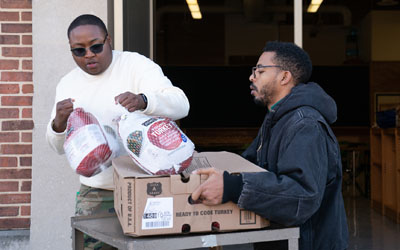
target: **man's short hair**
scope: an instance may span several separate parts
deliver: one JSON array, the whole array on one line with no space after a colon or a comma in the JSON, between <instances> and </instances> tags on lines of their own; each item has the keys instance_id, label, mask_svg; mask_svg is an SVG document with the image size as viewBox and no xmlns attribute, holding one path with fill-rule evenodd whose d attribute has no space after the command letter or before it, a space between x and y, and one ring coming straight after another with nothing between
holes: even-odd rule
<instances>
[{"instance_id":1,"label":"man's short hair","mask_svg":"<svg viewBox=\"0 0 400 250\"><path fill-rule=\"evenodd\" d=\"M267 42L266 46L263 48L263 52L275 52L275 56L273 60L277 65L280 65L283 70L290 71L295 81L295 84L302 83L307 83L307 82L311 76L312 70L312 63L310 58L307 52L293 43L285 42L271 41L273 42Z\"/></svg>"},{"instance_id":2,"label":"man's short hair","mask_svg":"<svg viewBox=\"0 0 400 250\"><path fill-rule=\"evenodd\" d=\"M68 29L67 34L68 38L70 38L70 34L72 30L79 26L86 25L93 25L97 26L102 30L103 30L105 34L108 34L107 29L104 23L101 19L96 16L89 14L83 14L74 19L71 23Z\"/></svg>"}]
</instances>

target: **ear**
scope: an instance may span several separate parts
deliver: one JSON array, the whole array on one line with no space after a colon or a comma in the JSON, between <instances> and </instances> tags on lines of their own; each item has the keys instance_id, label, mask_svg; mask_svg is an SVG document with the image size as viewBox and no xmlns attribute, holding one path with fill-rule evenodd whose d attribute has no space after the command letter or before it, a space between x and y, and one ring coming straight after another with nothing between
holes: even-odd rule
<instances>
[{"instance_id":1,"label":"ear","mask_svg":"<svg viewBox=\"0 0 400 250\"><path fill-rule=\"evenodd\" d=\"M112 43L112 39L110 35L107 36L107 40L109 43L111 48L113 48Z\"/></svg>"},{"instance_id":2,"label":"ear","mask_svg":"<svg viewBox=\"0 0 400 250\"><path fill-rule=\"evenodd\" d=\"M282 85L286 85L292 83L294 80L292 75L290 71L282 71L282 74L280 76L280 84Z\"/></svg>"}]
</instances>

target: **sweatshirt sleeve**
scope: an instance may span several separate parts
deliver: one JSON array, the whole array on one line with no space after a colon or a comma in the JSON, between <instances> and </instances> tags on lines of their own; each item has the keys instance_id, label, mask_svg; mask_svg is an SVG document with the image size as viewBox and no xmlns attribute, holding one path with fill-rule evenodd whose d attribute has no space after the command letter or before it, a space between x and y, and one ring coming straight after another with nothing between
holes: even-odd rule
<instances>
[{"instance_id":1,"label":"sweatshirt sleeve","mask_svg":"<svg viewBox=\"0 0 400 250\"><path fill-rule=\"evenodd\" d=\"M56 106L58 101L61 97L59 95L60 92L59 87L60 83L59 83L56 89L56 94L54 103L50 117L50 119L47 125L46 134L46 139L48 143L53 150L59 154L64 154L64 150L63 146L65 139L65 131L60 133L54 131L52 127L52 124L54 119L56 115Z\"/></svg>"},{"instance_id":2,"label":"sweatshirt sleeve","mask_svg":"<svg viewBox=\"0 0 400 250\"><path fill-rule=\"evenodd\" d=\"M140 61L140 67L137 67L135 71L136 77L135 77L139 92L146 95L148 102L147 107L144 111L145 114L155 116L165 116L175 120L183 118L188 115L189 109L189 102L184 92L180 88L173 86L171 82L163 73L161 67L146 57L142 57Z\"/></svg>"},{"instance_id":3,"label":"sweatshirt sleeve","mask_svg":"<svg viewBox=\"0 0 400 250\"><path fill-rule=\"evenodd\" d=\"M222 203L227 203L225 202L231 201L237 204L240 195L242 191L243 185L242 176L241 174L235 175L230 174L226 171L224 171L223 176L224 187L223 188L223 196Z\"/></svg>"},{"instance_id":4,"label":"sweatshirt sleeve","mask_svg":"<svg viewBox=\"0 0 400 250\"><path fill-rule=\"evenodd\" d=\"M65 139L65 131L61 133L58 133L54 131L52 127L52 123L53 119L51 119L48 124L47 127L46 134L46 138L48 143L53 150L59 154L65 154L63 146Z\"/></svg>"},{"instance_id":5,"label":"sweatshirt sleeve","mask_svg":"<svg viewBox=\"0 0 400 250\"><path fill-rule=\"evenodd\" d=\"M309 122L294 126L292 133L288 134L287 139L280 147L279 157L276 168L278 172L242 173L243 177L243 189L238 202L238 206L245 209L253 211L262 216L272 221L288 226L301 224L311 217L319 207L321 203L325 189L328 167L328 162L326 142L326 138L322 129L318 122Z\"/></svg>"}]
</instances>

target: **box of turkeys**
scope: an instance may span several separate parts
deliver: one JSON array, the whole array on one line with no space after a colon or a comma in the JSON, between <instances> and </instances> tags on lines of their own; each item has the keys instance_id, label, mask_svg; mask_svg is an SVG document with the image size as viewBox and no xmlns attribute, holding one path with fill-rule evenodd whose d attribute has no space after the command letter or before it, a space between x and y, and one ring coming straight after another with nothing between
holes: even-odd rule
<instances>
[{"instance_id":1,"label":"box of turkeys","mask_svg":"<svg viewBox=\"0 0 400 250\"><path fill-rule=\"evenodd\" d=\"M269 221L252 212L241 209L235 204L231 202L214 206L209 206L201 204L192 204L190 195L200 184L206 180L207 176L194 174L190 174L194 169L213 167L233 173L266 171L236 154L224 151L222 152L210 152L194 153L191 164L184 173L173 175L149 175L134 163L129 156L122 156L114 159L112 163L114 168L114 204L116 212L123 230L124 234L134 236L158 235L167 234L178 234L196 232L219 232L255 229L269 226Z\"/></svg>"}]
</instances>

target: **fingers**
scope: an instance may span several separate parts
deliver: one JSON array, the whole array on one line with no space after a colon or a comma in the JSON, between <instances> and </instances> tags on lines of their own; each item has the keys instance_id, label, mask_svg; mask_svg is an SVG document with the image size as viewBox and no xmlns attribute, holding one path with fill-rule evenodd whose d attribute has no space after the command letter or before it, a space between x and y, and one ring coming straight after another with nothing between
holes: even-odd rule
<instances>
[{"instance_id":1,"label":"fingers","mask_svg":"<svg viewBox=\"0 0 400 250\"><path fill-rule=\"evenodd\" d=\"M56 111L57 115L66 116L64 115L69 115L73 110L73 105L74 99L70 98L63 100L57 103L56 107Z\"/></svg>"},{"instance_id":2,"label":"fingers","mask_svg":"<svg viewBox=\"0 0 400 250\"><path fill-rule=\"evenodd\" d=\"M54 131L59 132L61 132L65 130L67 121L69 117L73 110L73 103L75 100L71 98L68 98L57 103L56 108L56 115L53 121L54 121L53 126Z\"/></svg>"},{"instance_id":3,"label":"fingers","mask_svg":"<svg viewBox=\"0 0 400 250\"><path fill-rule=\"evenodd\" d=\"M196 201L199 199L201 194L202 194L203 190L204 183L198 187L191 195L193 200ZM194 173L194 174L203 175L210 175L212 173L213 169L214 168L206 168L204 169L197 169Z\"/></svg>"},{"instance_id":4,"label":"fingers","mask_svg":"<svg viewBox=\"0 0 400 250\"><path fill-rule=\"evenodd\" d=\"M131 93L129 92L125 92L121 94L120 94L114 98L115 100L115 104L119 104L118 103L122 105L127 102Z\"/></svg>"},{"instance_id":5,"label":"fingers","mask_svg":"<svg viewBox=\"0 0 400 250\"><path fill-rule=\"evenodd\" d=\"M208 206L217 205L220 203L216 202L213 200L212 200L205 199L201 201L201 203Z\"/></svg>"},{"instance_id":6,"label":"fingers","mask_svg":"<svg viewBox=\"0 0 400 250\"><path fill-rule=\"evenodd\" d=\"M122 103L122 107L123 106L130 112L132 112L138 109L137 106L130 102L126 103L124 106Z\"/></svg>"},{"instance_id":7,"label":"fingers","mask_svg":"<svg viewBox=\"0 0 400 250\"><path fill-rule=\"evenodd\" d=\"M210 175L216 172L214 168L200 168L202 169L198 169L193 172L194 174L203 175Z\"/></svg>"},{"instance_id":8,"label":"fingers","mask_svg":"<svg viewBox=\"0 0 400 250\"><path fill-rule=\"evenodd\" d=\"M64 100L63 100L59 102L59 104L65 106L69 106L67 107L73 106L73 103L75 100L71 98L69 98Z\"/></svg>"},{"instance_id":9,"label":"fingers","mask_svg":"<svg viewBox=\"0 0 400 250\"><path fill-rule=\"evenodd\" d=\"M116 104L120 104L124 107L130 112L141 109L141 97L130 92L126 92L119 95L114 98Z\"/></svg>"},{"instance_id":10,"label":"fingers","mask_svg":"<svg viewBox=\"0 0 400 250\"><path fill-rule=\"evenodd\" d=\"M201 203L205 205L216 205L221 204L222 200L222 192L214 191L215 188L209 186L210 184L206 182L201 185L191 194L191 199L192 197L193 204L197 204Z\"/></svg>"},{"instance_id":11,"label":"fingers","mask_svg":"<svg viewBox=\"0 0 400 250\"><path fill-rule=\"evenodd\" d=\"M64 106L69 106L67 107L72 106L73 106L73 102L76 100L72 98L67 98L69 99L65 99L63 100L58 102L57 105Z\"/></svg>"},{"instance_id":12,"label":"fingers","mask_svg":"<svg viewBox=\"0 0 400 250\"><path fill-rule=\"evenodd\" d=\"M126 105L130 103L135 99L136 95L130 92L125 92L115 97L115 101L117 105L118 103L125 107L126 107Z\"/></svg>"},{"instance_id":13,"label":"fingers","mask_svg":"<svg viewBox=\"0 0 400 250\"><path fill-rule=\"evenodd\" d=\"M203 189L202 191L203 185L200 185L192 194L191 196L193 200L194 201L195 201L199 200L201 193L202 195Z\"/></svg>"},{"instance_id":14,"label":"fingers","mask_svg":"<svg viewBox=\"0 0 400 250\"><path fill-rule=\"evenodd\" d=\"M118 101L121 95L122 94L115 96L114 99L116 106L119 102Z\"/></svg>"},{"instance_id":15,"label":"fingers","mask_svg":"<svg viewBox=\"0 0 400 250\"><path fill-rule=\"evenodd\" d=\"M196 174L203 175L208 175L207 180L203 183L193 192L191 196L195 203L201 203L205 205L216 205L222 203L223 189L223 177L222 172L217 169L213 168L208 168L204 169L200 169L196 171Z\"/></svg>"}]
</instances>

